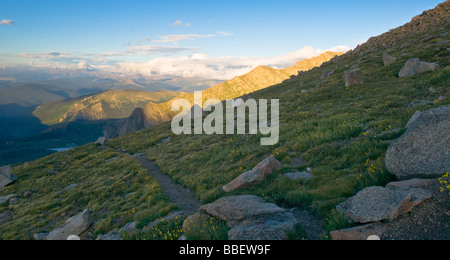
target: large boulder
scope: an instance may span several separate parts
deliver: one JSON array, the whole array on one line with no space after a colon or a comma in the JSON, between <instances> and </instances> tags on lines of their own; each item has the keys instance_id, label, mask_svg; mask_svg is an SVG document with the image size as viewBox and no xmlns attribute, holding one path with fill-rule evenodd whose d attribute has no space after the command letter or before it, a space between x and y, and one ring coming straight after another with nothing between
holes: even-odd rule
<instances>
[{"instance_id":1,"label":"large boulder","mask_svg":"<svg viewBox=\"0 0 450 260\"><path fill-rule=\"evenodd\" d=\"M353 70L349 70L344 72L345 84L346 87L349 87L353 85L364 84L364 76L361 70L359 69L355 69Z\"/></svg>"},{"instance_id":2,"label":"large boulder","mask_svg":"<svg viewBox=\"0 0 450 260\"><path fill-rule=\"evenodd\" d=\"M271 156L260 163L251 170L244 173L239 176L228 184L223 187L224 192L231 192L239 189L248 187L254 184L260 183L266 179L270 174L279 169L282 168L282 164L278 160Z\"/></svg>"},{"instance_id":3,"label":"large boulder","mask_svg":"<svg viewBox=\"0 0 450 260\"><path fill-rule=\"evenodd\" d=\"M421 62L420 59L416 58L412 58L405 63L404 67L400 70L399 75L399 77L403 78L404 77L408 77L423 73L430 71L433 71L439 68L439 66L437 63Z\"/></svg>"},{"instance_id":4,"label":"large boulder","mask_svg":"<svg viewBox=\"0 0 450 260\"><path fill-rule=\"evenodd\" d=\"M93 222L91 215L92 213L91 209L86 209L81 213L75 216L70 218L61 226L51 231L47 237L47 240L67 240L68 237L72 235L80 235L90 227Z\"/></svg>"},{"instance_id":5,"label":"large boulder","mask_svg":"<svg viewBox=\"0 0 450 260\"><path fill-rule=\"evenodd\" d=\"M394 188L370 187L363 190L353 197L342 203L337 206L337 210L343 213L348 218L356 223L366 223L377 222L385 220L393 220L400 216L409 212L416 206L420 204L424 201L432 197L431 191L419 188Z\"/></svg>"},{"instance_id":6,"label":"large boulder","mask_svg":"<svg viewBox=\"0 0 450 260\"><path fill-rule=\"evenodd\" d=\"M449 133L450 129L450 106L441 107L422 112L416 112L407 125L408 131L391 145L388 150L385 159L385 163L386 167L391 173L396 175L399 179L404 180L415 178L437 178L450 170L450 137Z\"/></svg>"},{"instance_id":7,"label":"large boulder","mask_svg":"<svg viewBox=\"0 0 450 260\"><path fill-rule=\"evenodd\" d=\"M299 223L293 214L281 208L274 204L270 203L259 197L247 195L235 196L222 198L213 203L204 206L200 208L202 212L226 221L231 229L228 234L230 240L283 240L287 239L287 234L295 230L295 226Z\"/></svg>"},{"instance_id":8,"label":"large boulder","mask_svg":"<svg viewBox=\"0 0 450 260\"><path fill-rule=\"evenodd\" d=\"M11 166L2 166L4 167L0 167L0 188L6 187L7 186L14 182L18 179L12 172Z\"/></svg>"}]
</instances>

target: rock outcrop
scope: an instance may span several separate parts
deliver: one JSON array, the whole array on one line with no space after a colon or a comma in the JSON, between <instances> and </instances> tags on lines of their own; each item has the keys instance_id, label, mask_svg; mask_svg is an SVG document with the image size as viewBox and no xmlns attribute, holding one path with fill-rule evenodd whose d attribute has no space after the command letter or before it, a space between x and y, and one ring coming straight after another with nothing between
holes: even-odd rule
<instances>
[{"instance_id":1,"label":"rock outcrop","mask_svg":"<svg viewBox=\"0 0 450 260\"><path fill-rule=\"evenodd\" d=\"M356 223L366 223L377 222L385 220L393 220L400 216L409 212L416 206L426 200L431 198L432 194L427 190L419 188L394 188L370 187L363 190L353 197L337 206L337 210L343 213L347 217Z\"/></svg>"},{"instance_id":2,"label":"rock outcrop","mask_svg":"<svg viewBox=\"0 0 450 260\"><path fill-rule=\"evenodd\" d=\"M72 235L80 235L90 227L93 222L91 215L92 213L91 209L86 209L81 213L75 216L70 218L61 226L51 231L47 237L47 240L67 240L68 237Z\"/></svg>"},{"instance_id":3,"label":"rock outcrop","mask_svg":"<svg viewBox=\"0 0 450 260\"><path fill-rule=\"evenodd\" d=\"M416 58L412 58L406 62L404 67L400 70L399 75L400 78L404 77L408 77L424 73L429 71L433 71L437 69L439 69L439 65L437 63L421 62L420 59Z\"/></svg>"},{"instance_id":4,"label":"rock outcrop","mask_svg":"<svg viewBox=\"0 0 450 260\"><path fill-rule=\"evenodd\" d=\"M220 219L226 221L228 225L231 229L228 234L230 240L283 240L287 239L287 234L293 231L298 222L293 214L273 204L267 202L263 199L259 197L248 195L236 196L222 198L213 203L204 206L200 208L202 212Z\"/></svg>"},{"instance_id":5,"label":"rock outcrop","mask_svg":"<svg viewBox=\"0 0 450 260\"><path fill-rule=\"evenodd\" d=\"M437 178L450 170L450 137L449 133L450 127L450 106L442 107L414 114L407 125L408 131L390 146L387 152L385 159L386 168L393 174L402 180L414 178Z\"/></svg>"},{"instance_id":6,"label":"rock outcrop","mask_svg":"<svg viewBox=\"0 0 450 260\"><path fill-rule=\"evenodd\" d=\"M390 55L386 53L383 53L383 60L384 66L388 66L395 62L397 59L397 58Z\"/></svg>"},{"instance_id":7,"label":"rock outcrop","mask_svg":"<svg viewBox=\"0 0 450 260\"><path fill-rule=\"evenodd\" d=\"M242 174L222 188L226 192L231 192L239 189L248 187L254 184L260 183L266 179L272 172L281 168L282 168L282 164L278 160L271 156L260 163L255 167L253 169Z\"/></svg>"},{"instance_id":8,"label":"rock outcrop","mask_svg":"<svg viewBox=\"0 0 450 260\"><path fill-rule=\"evenodd\" d=\"M350 87L351 86L360 84L364 84L364 76L361 70L359 69L355 69L353 70L349 70L344 72L345 84L346 87Z\"/></svg>"},{"instance_id":9,"label":"rock outcrop","mask_svg":"<svg viewBox=\"0 0 450 260\"><path fill-rule=\"evenodd\" d=\"M18 179L12 172L11 166L2 166L4 167L0 167L0 188L6 187L14 182Z\"/></svg>"}]
</instances>

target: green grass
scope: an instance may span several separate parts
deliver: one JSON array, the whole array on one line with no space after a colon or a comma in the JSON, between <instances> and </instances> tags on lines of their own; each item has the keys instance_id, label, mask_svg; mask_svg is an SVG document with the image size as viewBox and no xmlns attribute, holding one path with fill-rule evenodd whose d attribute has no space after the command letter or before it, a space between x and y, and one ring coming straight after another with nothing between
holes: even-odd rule
<instances>
[{"instance_id":1,"label":"green grass","mask_svg":"<svg viewBox=\"0 0 450 260\"><path fill-rule=\"evenodd\" d=\"M0 206L0 212L11 210L13 214L13 219L7 223L3 223L0 227L0 239L31 239L34 233L49 231L61 224L69 217L78 213L87 208L92 209L94 213L93 217L96 222L91 229L94 236L122 227L128 222L136 220L141 227L176 208L163 193L157 181L150 176L147 170L134 160L129 157L121 156L110 150L104 150L94 145L87 145L68 152L58 153L42 159L19 166L14 168L14 173L19 176L19 181L6 189L0 191L0 196L8 194L17 194L20 199L19 203L12 206L4 205ZM65 192L65 188L74 183L79 185L72 190ZM22 196L27 190L35 193L29 198ZM50 168L60 171L55 177L49 173ZM119 156L117 160L106 163L105 160ZM127 199L125 199L126 194L133 194Z\"/></svg>"},{"instance_id":2,"label":"green grass","mask_svg":"<svg viewBox=\"0 0 450 260\"><path fill-rule=\"evenodd\" d=\"M418 110L425 110L450 104L449 88L450 78L449 57L441 50L429 50L423 51L420 45L401 51L410 53L387 68L382 65L381 51L373 54L359 64L365 76L365 84L345 88L342 74L359 57L349 57L340 62L335 74L324 81L320 81L321 70L316 70L306 73L300 78L287 81L282 84L259 91L251 95L254 99L280 98L280 122L284 123L280 130L280 142L274 147L263 147L259 145L260 135L253 136L245 135L219 136L171 135L170 124L166 124L109 141L110 146L124 148L131 152L145 152L150 160L156 161L163 171L179 183L193 190L205 204L227 195L222 190L223 186L245 171L251 169L259 162L270 155L274 156L285 164L283 169L270 176L266 181L252 187L234 192L230 195L245 194L252 194L260 196L272 202L289 207L296 206L310 208L326 221L327 232L342 227L342 220L329 216L336 205L366 187L376 185L382 186L396 179L384 168L384 158L387 150L391 143L406 131L405 126L412 115ZM419 57L424 61L432 62L439 61L442 69L408 78L398 78L398 72L409 57ZM289 162L298 156L302 157L313 170L314 179L307 181L291 181L281 174L293 169ZM409 104L417 100L425 100L436 101L432 104L410 107ZM172 136L172 142L160 145L160 139ZM334 63L323 65L322 69L334 69ZM302 94L302 89L312 89L308 93ZM442 101L437 101L439 96L447 97ZM429 91L430 86L435 89L435 94ZM300 87L300 82L304 82L304 87Z\"/></svg>"},{"instance_id":3,"label":"green grass","mask_svg":"<svg viewBox=\"0 0 450 260\"><path fill-rule=\"evenodd\" d=\"M406 131L405 125L415 112L450 104L450 72L448 51L434 48L425 49L418 34L403 40L411 43L408 47L391 49L389 53L400 58L389 67L383 67L382 56L384 49L377 49L367 53L363 57L347 55L337 62L330 62L297 78L288 80L283 83L251 94L254 99L280 99L280 142L274 146L260 146L261 135L172 135L169 123L108 141L109 146L126 150L131 153L145 152L148 159L156 162L164 173L172 177L174 181L191 189L206 204L228 195L252 194L286 207L300 207L310 209L325 221L325 233L348 226L347 222L335 209L336 205L368 186L384 185L395 179L384 167L384 158L389 145ZM13 211L15 218L0 227L0 239L28 238L34 233L52 228L74 214L88 207L94 209L97 222L93 230L97 235L119 227L132 220L138 220L140 228L175 208L162 193L156 181L150 178L142 167L127 157L120 156L119 160L107 164L103 161L118 155L111 151L101 149L90 144L70 152L58 154L16 167L15 171L21 180L6 190L0 191L0 195L15 193L20 195L29 190L35 191L35 195L30 199L23 198L18 205L0 208L0 212L8 209ZM283 162L284 167L267 178L263 183L228 194L223 193L223 186L270 155ZM161 223L152 231L142 231L126 235L123 239L176 239L180 233L181 219L173 222ZM410 57L418 57L427 62L439 62L442 69L408 78L398 78L398 72ZM345 88L343 73L356 63L365 75L365 84ZM313 178L307 181L291 181L282 174L294 169L302 170L311 166ZM225 229L219 227L220 233L191 234L193 239L221 239ZM54 194L72 183L79 183L79 187L68 193ZM319 80L323 69L334 69L336 73L328 79ZM307 162L305 166L293 167L291 160L300 156ZM412 107L408 106L416 100L429 100L435 103ZM55 177L49 176L47 168L58 168L61 173ZM302 238L302 231L299 227L290 237L296 239ZM131 191L137 195L128 201L122 198ZM172 141L162 144L161 140L170 136ZM437 101L440 96L444 96L445 100ZM429 91L430 86L434 89L434 93ZM445 31L433 32L437 35ZM301 92L308 89L307 94Z\"/></svg>"}]
</instances>

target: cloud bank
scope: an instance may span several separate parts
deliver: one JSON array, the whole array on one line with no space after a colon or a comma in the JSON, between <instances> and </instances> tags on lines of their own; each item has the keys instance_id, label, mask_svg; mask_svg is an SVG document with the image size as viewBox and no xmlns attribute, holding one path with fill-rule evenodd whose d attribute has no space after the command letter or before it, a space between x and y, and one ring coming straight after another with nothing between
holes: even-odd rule
<instances>
[{"instance_id":1,"label":"cloud bank","mask_svg":"<svg viewBox=\"0 0 450 260\"><path fill-rule=\"evenodd\" d=\"M0 25L6 25L10 26L13 25L13 21L12 20L2 19L4 20L0 20Z\"/></svg>"},{"instance_id":2,"label":"cloud bank","mask_svg":"<svg viewBox=\"0 0 450 260\"><path fill-rule=\"evenodd\" d=\"M145 75L165 75L185 77L199 77L207 79L228 80L234 77L247 73L260 65L268 66L276 68L283 68L294 65L298 61L310 58L317 56L326 51L334 51L347 52L351 48L344 46L338 46L326 50L316 49L312 47L306 47L300 50L280 56L272 57L209 57L203 53L196 53L190 56L172 57L158 57L144 63L120 63L109 69L119 72L127 74L141 73Z\"/></svg>"}]
</instances>

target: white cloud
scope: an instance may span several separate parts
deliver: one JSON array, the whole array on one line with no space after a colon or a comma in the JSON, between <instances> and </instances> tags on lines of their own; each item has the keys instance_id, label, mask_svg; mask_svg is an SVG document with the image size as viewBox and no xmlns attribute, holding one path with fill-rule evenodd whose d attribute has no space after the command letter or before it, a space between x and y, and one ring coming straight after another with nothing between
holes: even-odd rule
<instances>
[{"instance_id":1,"label":"white cloud","mask_svg":"<svg viewBox=\"0 0 450 260\"><path fill-rule=\"evenodd\" d=\"M192 40L201 38L205 38L214 37L218 35L212 34L208 35L188 34L181 34L179 35L168 35L162 36L160 40L154 40L151 42L156 43L173 43L186 40Z\"/></svg>"},{"instance_id":2,"label":"white cloud","mask_svg":"<svg viewBox=\"0 0 450 260\"><path fill-rule=\"evenodd\" d=\"M186 28L190 28L192 26L191 23L187 23L183 26Z\"/></svg>"},{"instance_id":3,"label":"white cloud","mask_svg":"<svg viewBox=\"0 0 450 260\"><path fill-rule=\"evenodd\" d=\"M205 38L217 37L221 36L222 37L226 37L233 36L233 33L231 32L220 31L214 34L203 35L195 34L187 34L167 35L163 36L158 40L151 40L152 43L176 43L180 41L191 40Z\"/></svg>"},{"instance_id":4,"label":"white cloud","mask_svg":"<svg viewBox=\"0 0 450 260\"><path fill-rule=\"evenodd\" d=\"M199 77L209 79L228 80L236 76L242 75L252 70L258 66L263 65L278 68L284 68L292 65L301 60L311 58L317 56L326 51L338 50L346 52L350 48L343 46L338 46L327 50L315 49L311 47L306 47L300 50L284 55L273 57L258 57L254 58L246 57L220 57L212 58L203 53L196 53L190 56L172 57L161 57L155 58L145 63L120 63L110 69L127 73L141 73L147 75L167 75L185 77Z\"/></svg>"},{"instance_id":5,"label":"white cloud","mask_svg":"<svg viewBox=\"0 0 450 260\"><path fill-rule=\"evenodd\" d=\"M4 19L2 20L0 20L0 25L9 25L7 26L13 25L13 21L12 20Z\"/></svg>"},{"instance_id":6,"label":"white cloud","mask_svg":"<svg viewBox=\"0 0 450 260\"><path fill-rule=\"evenodd\" d=\"M176 20L178 21L175 21L172 25L176 27L180 26L184 23L180 20Z\"/></svg>"}]
</instances>

